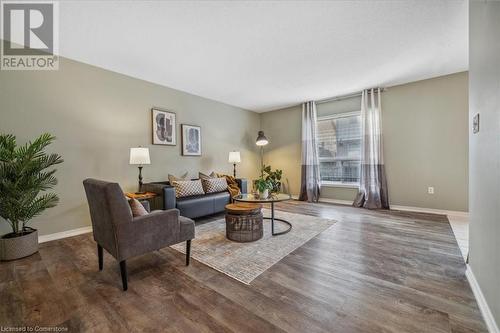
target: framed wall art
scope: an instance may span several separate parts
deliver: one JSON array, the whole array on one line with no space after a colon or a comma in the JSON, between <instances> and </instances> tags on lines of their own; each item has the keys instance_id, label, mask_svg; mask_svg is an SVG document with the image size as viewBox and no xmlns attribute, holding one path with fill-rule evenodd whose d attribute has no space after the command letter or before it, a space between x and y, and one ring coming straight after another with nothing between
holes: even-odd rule
<instances>
[{"instance_id":1,"label":"framed wall art","mask_svg":"<svg viewBox=\"0 0 500 333\"><path fill-rule=\"evenodd\" d=\"M182 150L182 155L187 156L201 156L201 148L202 144L201 137L201 127L192 125L182 124L181 126Z\"/></svg>"},{"instance_id":2,"label":"framed wall art","mask_svg":"<svg viewBox=\"0 0 500 333\"><path fill-rule=\"evenodd\" d=\"M153 144L162 145L169 145L176 146L176 114L172 112L163 110L156 108L152 108L152 124Z\"/></svg>"}]
</instances>

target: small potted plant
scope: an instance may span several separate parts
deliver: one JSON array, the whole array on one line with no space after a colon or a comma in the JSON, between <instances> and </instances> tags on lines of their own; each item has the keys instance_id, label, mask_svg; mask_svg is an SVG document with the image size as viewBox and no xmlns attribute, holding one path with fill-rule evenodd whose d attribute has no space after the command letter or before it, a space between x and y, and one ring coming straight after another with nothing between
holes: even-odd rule
<instances>
[{"instance_id":1,"label":"small potted plant","mask_svg":"<svg viewBox=\"0 0 500 333\"><path fill-rule=\"evenodd\" d=\"M57 205L59 198L55 193L41 193L50 190L58 183L54 175L57 170L52 167L63 162L62 158L57 154L47 154L44 149L56 139L51 134L43 134L34 141L21 146L17 145L15 136L8 134L0 134L0 216L12 227L12 232L0 237L0 260L13 260L28 256L38 251L38 231L28 226L32 219L40 214L46 209Z\"/></svg>"},{"instance_id":2,"label":"small potted plant","mask_svg":"<svg viewBox=\"0 0 500 333\"><path fill-rule=\"evenodd\" d=\"M269 196L269 190L273 189L272 188L272 184L267 180L263 178L259 178L259 179L255 181L255 187L259 194L259 198L264 199L268 198Z\"/></svg>"},{"instance_id":3,"label":"small potted plant","mask_svg":"<svg viewBox=\"0 0 500 333\"><path fill-rule=\"evenodd\" d=\"M271 186L271 189L270 189L272 193L278 193L281 191L281 187L282 183L281 182L283 171L278 169L274 170L273 172L270 165L263 167L262 172L266 181L270 182Z\"/></svg>"}]
</instances>

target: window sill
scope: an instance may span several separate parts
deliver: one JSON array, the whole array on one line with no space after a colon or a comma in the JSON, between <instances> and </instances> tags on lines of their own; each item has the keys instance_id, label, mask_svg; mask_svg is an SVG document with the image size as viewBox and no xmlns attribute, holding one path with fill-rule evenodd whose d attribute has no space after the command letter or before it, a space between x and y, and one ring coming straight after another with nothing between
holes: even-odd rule
<instances>
[{"instance_id":1,"label":"window sill","mask_svg":"<svg viewBox=\"0 0 500 333\"><path fill-rule=\"evenodd\" d=\"M326 182L322 182L321 185L322 187L326 187L343 188L350 188L357 189L359 188L359 184L355 183L346 183Z\"/></svg>"}]
</instances>

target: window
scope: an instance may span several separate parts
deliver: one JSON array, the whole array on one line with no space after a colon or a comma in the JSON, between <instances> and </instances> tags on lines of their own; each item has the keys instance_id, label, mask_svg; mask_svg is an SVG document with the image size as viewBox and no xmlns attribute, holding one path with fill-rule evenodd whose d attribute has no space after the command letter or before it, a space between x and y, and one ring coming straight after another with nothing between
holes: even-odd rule
<instances>
[{"instance_id":1,"label":"window","mask_svg":"<svg viewBox=\"0 0 500 333\"><path fill-rule=\"evenodd\" d=\"M326 185L347 185L358 186L360 178L361 129L361 119L360 112L351 112L318 118L318 146L321 182Z\"/></svg>"}]
</instances>

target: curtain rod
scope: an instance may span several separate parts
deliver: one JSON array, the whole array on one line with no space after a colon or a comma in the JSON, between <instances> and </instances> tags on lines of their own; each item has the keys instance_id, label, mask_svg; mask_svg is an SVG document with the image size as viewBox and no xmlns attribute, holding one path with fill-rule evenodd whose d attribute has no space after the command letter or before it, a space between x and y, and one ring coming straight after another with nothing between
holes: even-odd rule
<instances>
[{"instance_id":1,"label":"curtain rod","mask_svg":"<svg viewBox=\"0 0 500 333\"><path fill-rule=\"evenodd\" d=\"M338 96L329 98L317 101L316 100L316 104L321 104L334 101L351 98L361 96L362 94L362 92L356 92L358 93L354 93ZM380 88L381 93L382 92L386 91L386 88Z\"/></svg>"}]
</instances>

